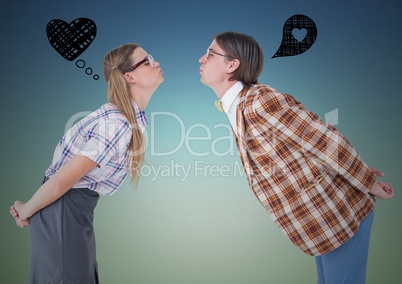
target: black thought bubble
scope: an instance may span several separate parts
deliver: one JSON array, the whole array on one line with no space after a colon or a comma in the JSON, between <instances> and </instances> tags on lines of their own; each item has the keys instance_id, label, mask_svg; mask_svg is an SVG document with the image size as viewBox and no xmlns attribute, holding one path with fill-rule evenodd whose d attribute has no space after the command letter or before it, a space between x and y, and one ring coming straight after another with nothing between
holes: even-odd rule
<instances>
[{"instance_id":1,"label":"black thought bubble","mask_svg":"<svg viewBox=\"0 0 402 284\"><path fill-rule=\"evenodd\" d=\"M69 23L59 19L52 20L47 24L46 31L48 40L54 49L64 58L69 61L73 61L85 51L95 39L97 30L96 25L91 19L85 18L78 18ZM76 62L76 66L83 69L86 65L84 60L81 59ZM89 67L84 70L87 75L92 75L92 68ZM96 74L92 77L96 80L99 80L99 75Z\"/></svg>"},{"instance_id":2,"label":"black thought bubble","mask_svg":"<svg viewBox=\"0 0 402 284\"><path fill-rule=\"evenodd\" d=\"M314 43L316 39L317 35L317 28L313 20L305 15L298 14L289 18L285 23L283 29L283 35L281 44L278 50L272 58L278 57L293 56L301 54L308 50Z\"/></svg>"}]
</instances>

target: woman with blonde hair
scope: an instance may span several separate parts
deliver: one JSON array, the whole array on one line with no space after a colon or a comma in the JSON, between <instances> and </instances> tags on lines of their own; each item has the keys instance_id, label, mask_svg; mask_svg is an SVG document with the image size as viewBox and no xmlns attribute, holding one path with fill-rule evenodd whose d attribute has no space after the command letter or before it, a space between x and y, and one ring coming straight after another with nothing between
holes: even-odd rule
<instances>
[{"instance_id":1,"label":"woman with blonde hair","mask_svg":"<svg viewBox=\"0 0 402 284\"><path fill-rule=\"evenodd\" d=\"M129 43L110 50L105 57L103 65L104 78L108 84L107 97L109 101L70 128L64 135L56 147L51 165L46 171L43 184L26 203L17 200L9 210L19 227L23 228L30 225L31 249L30 271L28 283L98 283L98 278L93 221L93 213L100 195L112 195L131 171L134 180L138 181L140 168L144 158L145 145L142 133L147 125L147 120L144 111L153 93L163 81L162 71L158 63L137 44Z\"/></svg>"}]
</instances>

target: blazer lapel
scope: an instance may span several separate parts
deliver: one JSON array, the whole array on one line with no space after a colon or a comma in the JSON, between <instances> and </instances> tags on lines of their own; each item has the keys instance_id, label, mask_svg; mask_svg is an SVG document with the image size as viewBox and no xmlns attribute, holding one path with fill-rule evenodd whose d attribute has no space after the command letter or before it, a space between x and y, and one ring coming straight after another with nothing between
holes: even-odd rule
<instances>
[{"instance_id":1,"label":"blazer lapel","mask_svg":"<svg viewBox=\"0 0 402 284\"><path fill-rule=\"evenodd\" d=\"M244 111L246 104L247 93L250 87L244 87L242 91L240 92L239 97L239 101L236 112L236 128L237 130L236 141L238 148L240 157L243 163L244 168L247 176L250 187L252 188L253 182L252 184L253 178L253 172L250 165L249 158L247 154L247 149L246 132L244 118Z\"/></svg>"}]
</instances>

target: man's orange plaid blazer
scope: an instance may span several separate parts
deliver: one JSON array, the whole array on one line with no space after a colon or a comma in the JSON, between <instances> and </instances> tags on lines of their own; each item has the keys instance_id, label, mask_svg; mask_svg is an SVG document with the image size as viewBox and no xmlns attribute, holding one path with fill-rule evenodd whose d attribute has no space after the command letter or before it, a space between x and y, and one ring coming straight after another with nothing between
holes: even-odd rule
<instances>
[{"instance_id":1,"label":"man's orange plaid blazer","mask_svg":"<svg viewBox=\"0 0 402 284\"><path fill-rule=\"evenodd\" d=\"M317 115L309 111L291 96L281 93L266 85L257 84L242 89L237 110L237 136L236 140L241 160L248 178L249 185L260 202L280 229L287 235L292 242L306 253L315 256L324 254L333 250L351 238L358 230L360 224L375 207L375 198L368 193L376 180L375 175L363 161L353 146L331 125L322 122Z\"/></svg>"}]
</instances>

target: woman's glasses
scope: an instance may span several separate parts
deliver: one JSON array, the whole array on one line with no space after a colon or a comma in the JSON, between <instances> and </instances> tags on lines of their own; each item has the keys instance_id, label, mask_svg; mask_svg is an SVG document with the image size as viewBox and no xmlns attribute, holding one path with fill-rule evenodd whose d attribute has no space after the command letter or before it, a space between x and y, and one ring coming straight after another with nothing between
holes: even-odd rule
<instances>
[{"instance_id":1,"label":"woman's glasses","mask_svg":"<svg viewBox=\"0 0 402 284\"><path fill-rule=\"evenodd\" d=\"M154 64L155 61L151 54L148 54L146 58L140 61L126 71L127 72L131 72L133 71L141 65L148 61L149 64L153 69L155 65Z\"/></svg>"}]
</instances>

